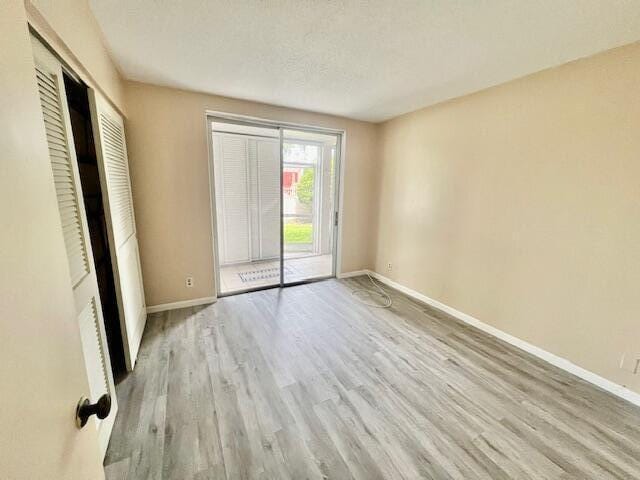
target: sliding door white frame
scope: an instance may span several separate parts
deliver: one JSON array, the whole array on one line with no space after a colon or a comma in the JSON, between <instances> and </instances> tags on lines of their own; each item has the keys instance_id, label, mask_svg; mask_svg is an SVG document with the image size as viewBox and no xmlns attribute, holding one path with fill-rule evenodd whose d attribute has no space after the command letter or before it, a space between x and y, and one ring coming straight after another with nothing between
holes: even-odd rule
<instances>
[{"instance_id":1,"label":"sliding door white frame","mask_svg":"<svg viewBox=\"0 0 640 480\"><path fill-rule=\"evenodd\" d=\"M214 265L214 281L216 293L216 297L220 296L220 266L217 249L218 240L214 167L213 140L213 122L232 123L241 125L275 129L279 129L280 145L280 166L282 170L283 160L282 156L283 136L283 130L288 130L312 133L316 133L336 136L335 172L337 173L334 179L334 202L332 215L334 228L333 235L333 248L332 273L327 277L316 278L301 282L284 283L284 266L283 255L284 243L282 223L282 175L280 175L280 189L281 195L280 204L281 212L280 219L281 223L280 228L280 286L302 283L329 278L336 276L341 272L342 242L342 214L345 156L345 142L346 132L341 129L335 129L247 116L215 111L205 111L205 124L208 147L208 156L211 220L212 246Z\"/></svg>"}]
</instances>

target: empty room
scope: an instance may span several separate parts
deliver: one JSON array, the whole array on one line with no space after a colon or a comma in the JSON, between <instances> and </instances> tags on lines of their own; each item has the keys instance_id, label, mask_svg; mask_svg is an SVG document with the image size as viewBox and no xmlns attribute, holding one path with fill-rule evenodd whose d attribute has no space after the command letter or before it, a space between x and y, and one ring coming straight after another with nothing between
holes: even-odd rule
<instances>
[{"instance_id":1,"label":"empty room","mask_svg":"<svg viewBox=\"0 0 640 480\"><path fill-rule=\"evenodd\" d=\"M370 0L1 0L0 11L0 480L375 480L640 479L640 2L633 0Z\"/></svg>"}]
</instances>

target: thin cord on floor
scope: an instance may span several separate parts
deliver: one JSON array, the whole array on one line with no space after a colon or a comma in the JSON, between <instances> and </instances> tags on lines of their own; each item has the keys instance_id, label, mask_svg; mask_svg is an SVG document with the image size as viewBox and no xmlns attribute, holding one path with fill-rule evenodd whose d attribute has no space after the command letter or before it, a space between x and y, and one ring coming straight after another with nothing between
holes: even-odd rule
<instances>
[{"instance_id":1,"label":"thin cord on floor","mask_svg":"<svg viewBox=\"0 0 640 480\"><path fill-rule=\"evenodd\" d=\"M392 306L393 302L390 296L386 292L372 277L368 272L367 276L372 284L376 287L377 291L372 289L368 289L364 288L352 290L352 295L361 303L368 306L376 308L388 308ZM374 303L368 302L360 296L365 294L369 297L380 297L384 303Z\"/></svg>"}]
</instances>

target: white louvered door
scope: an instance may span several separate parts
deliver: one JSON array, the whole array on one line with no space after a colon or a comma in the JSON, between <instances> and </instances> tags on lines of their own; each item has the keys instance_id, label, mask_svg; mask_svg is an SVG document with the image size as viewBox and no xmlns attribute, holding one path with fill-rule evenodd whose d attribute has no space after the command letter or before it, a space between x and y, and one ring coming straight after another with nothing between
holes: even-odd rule
<instances>
[{"instance_id":1,"label":"white louvered door","mask_svg":"<svg viewBox=\"0 0 640 480\"><path fill-rule=\"evenodd\" d=\"M86 394L93 403L106 392L111 395L112 406L110 414L102 421L93 416L91 421L97 429L101 452L104 457L117 411L117 403L100 301L98 286L87 225L81 186L67 103L61 64L37 39L32 38L37 81L60 216L69 266L70 280L73 291L90 391Z\"/></svg>"},{"instance_id":2,"label":"white louvered door","mask_svg":"<svg viewBox=\"0 0 640 480\"><path fill-rule=\"evenodd\" d=\"M214 170L219 249L221 265L234 264L278 258L280 254L280 172L279 139L252 137L231 134L213 133Z\"/></svg>"},{"instance_id":3,"label":"white louvered door","mask_svg":"<svg viewBox=\"0 0 640 480\"><path fill-rule=\"evenodd\" d=\"M259 202L260 180L258 172L258 154L257 139L253 138L247 138L247 142L248 162L247 166L248 178L248 192L249 210L250 230L252 233L250 243L251 261L261 260L261 229L259 213Z\"/></svg>"},{"instance_id":4,"label":"white louvered door","mask_svg":"<svg viewBox=\"0 0 640 480\"><path fill-rule=\"evenodd\" d=\"M247 138L235 135L219 134L214 134L214 156L220 160L215 164L217 217L218 221L221 258L221 263L226 264L247 262L251 260L251 241L252 235L249 206L249 179L248 164L249 149Z\"/></svg>"},{"instance_id":5,"label":"white louvered door","mask_svg":"<svg viewBox=\"0 0 640 480\"><path fill-rule=\"evenodd\" d=\"M257 170L259 193L258 209L259 213L260 237L260 259L267 259L280 258L280 196L281 192L280 177L280 144L278 139L257 139Z\"/></svg>"},{"instance_id":6,"label":"white louvered door","mask_svg":"<svg viewBox=\"0 0 640 480\"><path fill-rule=\"evenodd\" d=\"M123 118L102 96L91 89L89 95L94 135L109 238L109 245L114 268L114 275L126 364L129 370L133 369L137 356L146 321L146 310L132 197Z\"/></svg>"}]
</instances>

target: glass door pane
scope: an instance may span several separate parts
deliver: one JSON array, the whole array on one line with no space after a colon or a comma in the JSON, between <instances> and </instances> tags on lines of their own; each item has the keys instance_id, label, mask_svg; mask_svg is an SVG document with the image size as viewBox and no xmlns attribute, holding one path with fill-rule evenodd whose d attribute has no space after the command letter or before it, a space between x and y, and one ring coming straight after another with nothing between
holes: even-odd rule
<instances>
[{"instance_id":1,"label":"glass door pane","mask_svg":"<svg viewBox=\"0 0 640 480\"><path fill-rule=\"evenodd\" d=\"M284 283L296 282L333 275L334 225L335 167L338 136L295 130L283 129L282 158L283 258Z\"/></svg>"},{"instance_id":2,"label":"glass door pane","mask_svg":"<svg viewBox=\"0 0 640 480\"><path fill-rule=\"evenodd\" d=\"M213 121L212 127L215 199L218 272L218 291L221 295L280 285L281 219L281 202L280 129L246 124L219 122Z\"/></svg>"}]
</instances>

